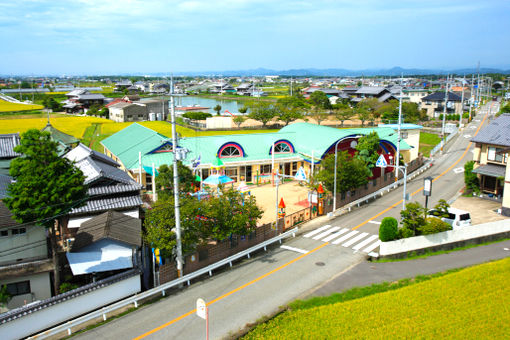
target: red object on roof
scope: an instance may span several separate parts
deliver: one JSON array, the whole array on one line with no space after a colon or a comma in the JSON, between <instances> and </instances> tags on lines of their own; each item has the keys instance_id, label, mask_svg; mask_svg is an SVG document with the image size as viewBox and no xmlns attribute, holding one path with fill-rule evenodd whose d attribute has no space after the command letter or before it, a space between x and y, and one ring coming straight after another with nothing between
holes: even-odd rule
<instances>
[{"instance_id":1,"label":"red object on roof","mask_svg":"<svg viewBox=\"0 0 510 340\"><path fill-rule=\"evenodd\" d=\"M117 98L115 99L111 102L105 105L105 107L109 108L111 106L117 103L125 101L121 98Z\"/></svg>"},{"instance_id":2,"label":"red object on roof","mask_svg":"<svg viewBox=\"0 0 510 340\"><path fill-rule=\"evenodd\" d=\"M278 208L285 208L286 206L282 197L278 206Z\"/></svg>"},{"instance_id":3,"label":"red object on roof","mask_svg":"<svg viewBox=\"0 0 510 340\"><path fill-rule=\"evenodd\" d=\"M319 186L317 190L318 193L323 194L324 192L324 188L323 190L322 184L319 184Z\"/></svg>"}]
</instances>

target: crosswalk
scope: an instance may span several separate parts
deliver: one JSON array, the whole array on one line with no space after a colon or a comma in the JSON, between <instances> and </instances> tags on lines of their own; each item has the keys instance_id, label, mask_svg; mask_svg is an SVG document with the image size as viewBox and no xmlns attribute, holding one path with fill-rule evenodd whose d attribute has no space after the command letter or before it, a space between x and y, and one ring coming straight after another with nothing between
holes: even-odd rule
<instances>
[{"instance_id":1,"label":"crosswalk","mask_svg":"<svg viewBox=\"0 0 510 340\"><path fill-rule=\"evenodd\" d=\"M370 234L366 232L360 232L356 230L329 225L325 225L303 235L304 238L308 238L325 242L329 242L334 245L339 245L343 247L350 248L355 251L370 254L377 250L381 242L377 235Z\"/></svg>"}]
</instances>

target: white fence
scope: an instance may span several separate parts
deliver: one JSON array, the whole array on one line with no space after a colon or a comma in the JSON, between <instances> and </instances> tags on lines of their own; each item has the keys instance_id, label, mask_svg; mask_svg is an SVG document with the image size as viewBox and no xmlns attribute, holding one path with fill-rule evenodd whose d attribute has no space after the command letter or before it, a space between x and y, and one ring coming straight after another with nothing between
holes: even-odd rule
<instances>
[{"instance_id":1,"label":"white fence","mask_svg":"<svg viewBox=\"0 0 510 340\"><path fill-rule=\"evenodd\" d=\"M106 314L132 304L136 309L138 306L138 301L149 298L158 294L165 295L166 290L183 284L185 283L189 285L191 280L207 273L212 277L212 271L223 266L228 264L232 267L232 262L238 259L245 257L250 258L250 254L262 248L266 250L268 245L279 241L281 243L282 239L292 235L294 237L298 229L297 227L275 237L258 244L250 248L203 268L172 281L166 283L162 285L146 291L140 294L136 294L130 297L117 302L113 304L92 312L53 328L38 334L28 339L42 339L67 331L68 336L72 334L72 328L84 323L102 317L105 321L108 315ZM40 327L39 330L49 327L46 324L46 327Z\"/></svg>"},{"instance_id":2,"label":"white fence","mask_svg":"<svg viewBox=\"0 0 510 340\"><path fill-rule=\"evenodd\" d=\"M506 233L510 233L510 219L465 227L462 228L429 235L419 236L381 243L379 252L380 256L393 256L419 250L441 246L453 243L462 242L475 239L488 237L494 235Z\"/></svg>"},{"instance_id":3,"label":"white fence","mask_svg":"<svg viewBox=\"0 0 510 340\"><path fill-rule=\"evenodd\" d=\"M81 292L76 296L72 296L54 301L56 299L49 299L45 306L41 306L28 309L20 315L16 315L4 323L0 324L0 333L2 339L20 339L77 316L140 291L140 274L132 276L90 291Z\"/></svg>"}]
</instances>

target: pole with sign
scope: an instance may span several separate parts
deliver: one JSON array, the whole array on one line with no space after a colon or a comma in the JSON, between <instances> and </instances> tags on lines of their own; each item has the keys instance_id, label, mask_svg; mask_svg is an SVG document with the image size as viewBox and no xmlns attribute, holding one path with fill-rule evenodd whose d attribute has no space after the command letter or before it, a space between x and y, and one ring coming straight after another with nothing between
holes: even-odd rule
<instances>
[{"instance_id":1,"label":"pole with sign","mask_svg":"<svg viewBox=\"0 0 510 340\"><path fill-rule=\"evenodd\" d=\"M196 310L197 316L198 316L206 320L206 340L210 339L209 338L209 325L208 308L204 300L200 298L196 300Z\"/></svg>"},{"instance_id":2,"label":"pole with sign","mask_svg":"<svg viewBox=\"0 0 510 340\"><path fill-rule=\"evenodd\" d=\"M431 196L432 184L433 178L429 176L425 178L424 179L423 194L425 197L425 209L427 212L428 201L428 197Z\"/></svg>"}]
</instances>

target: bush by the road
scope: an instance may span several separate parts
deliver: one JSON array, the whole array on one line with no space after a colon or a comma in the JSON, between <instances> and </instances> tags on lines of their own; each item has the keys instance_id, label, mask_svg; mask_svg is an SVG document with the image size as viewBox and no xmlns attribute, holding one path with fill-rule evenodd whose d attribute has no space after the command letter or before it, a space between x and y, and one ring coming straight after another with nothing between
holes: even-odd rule
<instances>
[{"instance_id":1,"label":"bush by the road","mask_svg":"<svg viewBox=\"0 0 510 340\"><path fill-rule=\"evenodd\" d=\"M426 235L433 234L450 230L452 230L452 226L447 223L436 217L429 217L431 218L427 218L427 223L423 226L420 229L421 236L422 235Z\"/></svg>"},{"instance_id":2,"label":"bush by the road","mask_svg":"<svg viewBox=\"0 0 510 340\"><path fill-rule=\"evenodd\" d=\"M398 235L398 222L395 218L391 217L385 217L382 221L379 230L379 239L383 242L391 241L396 239Z\"/></svg>"}]
</instances>

